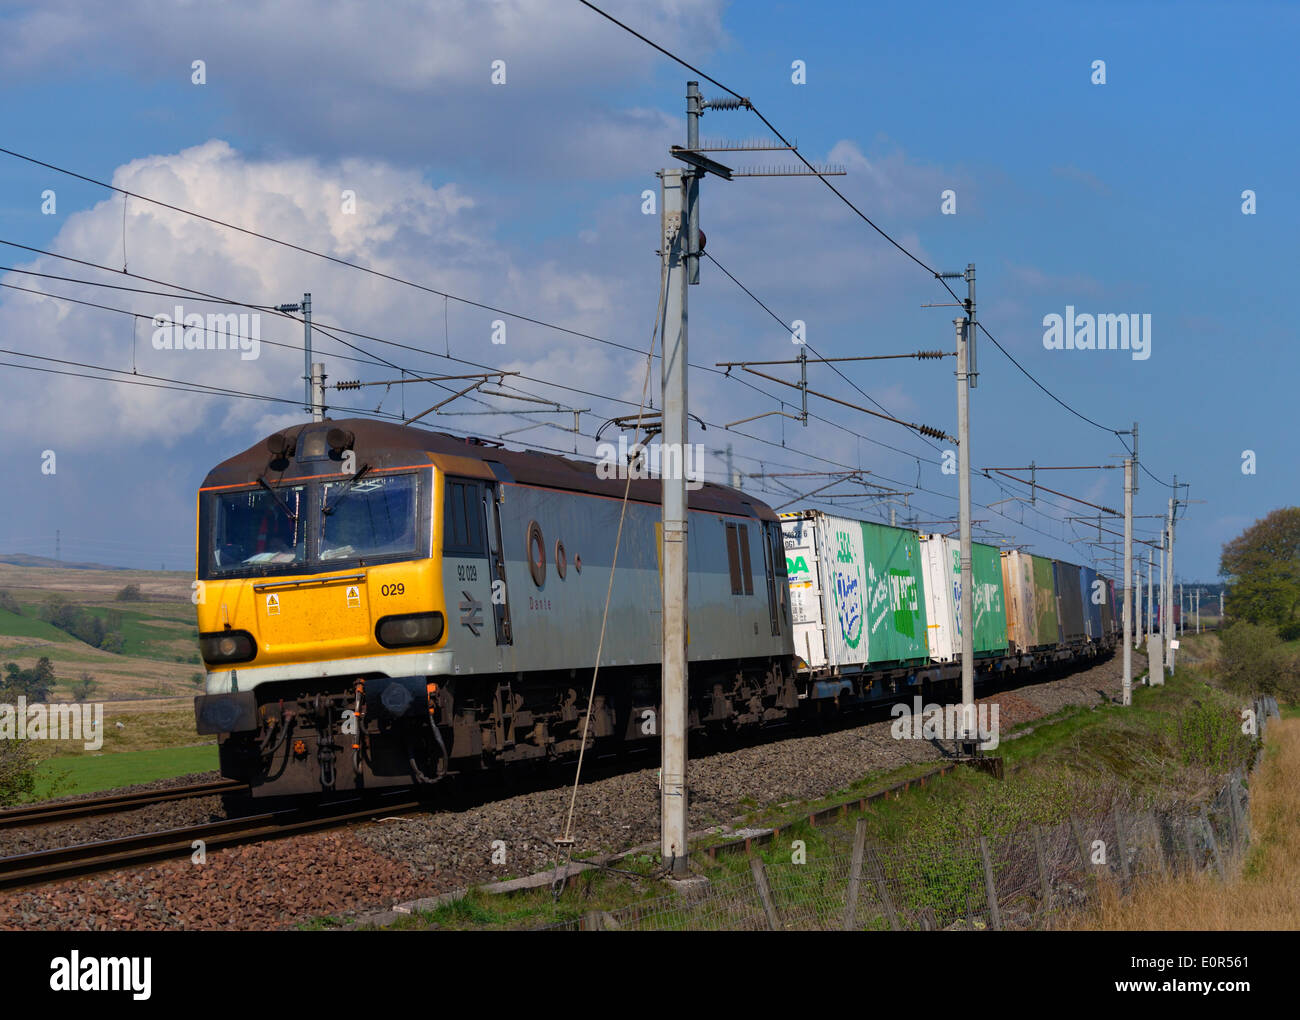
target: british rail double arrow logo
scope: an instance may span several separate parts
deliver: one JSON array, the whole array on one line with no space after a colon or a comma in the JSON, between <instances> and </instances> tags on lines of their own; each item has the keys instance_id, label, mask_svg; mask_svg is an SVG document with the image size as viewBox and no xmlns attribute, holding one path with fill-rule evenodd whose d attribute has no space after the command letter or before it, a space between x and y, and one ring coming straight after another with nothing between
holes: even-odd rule
<instances>
[{"instance_id":1,"label":"british rail double arrow logo","mask_svg":"<svg viewBox=\"0 0 1300 1020\"><path fill-rule=\"evenodd\" d=\"M459 604L459 609L461 613L460 623L469 628L475 636L479 636L480 632L479 628L483 625L482 612L482 603L474 599L469 593L462 590L463 599Z\"/></svg>"}]
</instances>

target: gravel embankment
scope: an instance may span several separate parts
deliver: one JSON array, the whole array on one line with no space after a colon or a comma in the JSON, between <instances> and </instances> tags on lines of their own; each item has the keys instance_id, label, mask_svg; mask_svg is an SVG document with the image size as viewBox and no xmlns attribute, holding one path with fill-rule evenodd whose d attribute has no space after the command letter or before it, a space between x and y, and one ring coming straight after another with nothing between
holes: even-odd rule
<instances>
[{"instance_id":1,"label":"gravel embankment","mask_svg":"<svg viewBox=\"0 0 1300 1020\"><path fill-rule=\"evenodd\" d=\"M119 874L98 876L0 895L0 929L249 929L286 927L317 916L339 917L388 908L395 902L555 866L552 838L564 831L571 789L557 778L555 786L511 795L462 795L465 806L431 810L361 826L208 853L206 864L196 865L187 858ZM690 826L695 829L731 819L758 806L816 799L872 772L943 757L943 750L924 740L894 740L886 717L854 727L719 751L691 762ZM647 768L612 774L603 766L579 789L574 825L578 851L615 851L655 840L658 832L657 769ZM1011 689L986 699L999 702L1002 732L1071 704L1096 704L1118 696L1123 659L1119 656L1063 679ZM202 798L59 828L66 837L97 838L221 817L220 798ZM10 853L22 830L1 834L0 854ZM494 842L504 841L505 863L493 863ZM1143 669L1144 657L1134 654L1134 671Z\"/></svg>"}]
</instances>

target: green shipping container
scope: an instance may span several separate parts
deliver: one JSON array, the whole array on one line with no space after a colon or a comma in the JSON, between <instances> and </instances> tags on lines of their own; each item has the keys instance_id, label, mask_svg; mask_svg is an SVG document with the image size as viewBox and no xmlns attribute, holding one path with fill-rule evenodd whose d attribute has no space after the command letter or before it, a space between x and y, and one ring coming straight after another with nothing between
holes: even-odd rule
<instances>
[{"instance_id":1,"label":"green shipping container","mask_svg":"<svg viewBox=\"0 0 1300 1020\"><path fill-rule=\"evenodd\" d=\"M975 639L974 650L977 655L1006 651L1008 645L1006 610L1003 595L1003 581L999 548L972 541L972 566L975 596L972 606ZM957 577L960 578L960 550L958 550Z\"/></svg>"},{"instance_id":2,"label":"green shipping container","mask_svg":"<svg viewBox=\"0 0 1300 1020\"><path fill-rule=\"evenodd\" d=\"M913 531L867 522L860 522L865 573L867 648L869 664L928 659L926 605L919 537Z\"/></svg>"},{"instance_id":3,"label":"green shipping container","mask_svg":"<svg viewBox=\"0 0 1300 1020\"><path fill-rule=\"evenodd\" d=\"M1059 633L1054 576L1051 559L1032 555L1033 578L1035 590L1036 626L1037 645L1054 645L1059 643Z\"/></svg>"}]
</instances>

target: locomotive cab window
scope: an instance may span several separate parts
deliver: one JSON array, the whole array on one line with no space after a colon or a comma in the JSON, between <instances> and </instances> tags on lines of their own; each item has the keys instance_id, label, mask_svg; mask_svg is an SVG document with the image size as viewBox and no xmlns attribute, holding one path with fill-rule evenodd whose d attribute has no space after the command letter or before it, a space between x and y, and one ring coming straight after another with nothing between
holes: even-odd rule
<instances>
[{"instance_id":1,"label":"locomotive cab window","mask_svg":"<svg viewBox=\"0 0 1300 1020\"><path fill-rule=\"evenodd\" d=\"M465 556L486 556L482 487L479 483L448 478L445 482L443 540L444 552Z\"/></svg>"},{"instance_id":2,"label":"locomotive cab window","mask_svg":"<svg viewBox=\"0 0 1300 1020\"><path fill-rule=\"evenodd\" d=\"M726 540L732 595L753 595L753 587L747 525L726 523Z\"/></svg>"},{"instance_id":3,"label":"locomotive cab window","mask_svg":"<svg viewBox=\"0 0 1300 1020\"><path fill-rule=\"evenodd\" d=\"M213 569L223 571L246 567L299 563L307 558L306 502L304 486L293 486L271 491L260 489L221 494L216 496L211 561Z\"/></svg>"},{"instance_id":4,"label":"locomotive cab window","mask_svg":"<svg viewBox=\"0 0 1300 1020\"><path fill-rule=\"evenodd\" d=\"M352 478L324 484L323 492L319 557L322 561L390 556L397 554L414 554L416 550L417 482L413 473Z\"/></svg>"}]
</instances>

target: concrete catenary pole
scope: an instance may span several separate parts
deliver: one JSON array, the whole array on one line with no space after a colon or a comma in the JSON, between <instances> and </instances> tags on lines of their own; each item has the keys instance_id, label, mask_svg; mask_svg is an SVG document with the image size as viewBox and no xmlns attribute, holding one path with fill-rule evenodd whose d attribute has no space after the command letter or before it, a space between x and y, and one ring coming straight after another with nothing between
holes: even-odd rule
<instances>
[{"instance_id":1,"label":"concrete catenary pole","mask_svg":"<svg viewBox=\"0 0 1300 1020\"><path fill-rule=\"evenodd\" d=\"M1131 459L1124 459L1124 558L1123 661L1122 703L1127 707L1132 701L1132 669L1133 613L1134 597L1132 548L1133 534L1133 463Z\"/></svg>"},{"instance_id":2,"label":"concrete catenary pole","mask_svg":"<svg viewBox=\"0 0 1300 1020\"><path fill-rule=\"evenodd\" d=\"M974 693L973 577L972 560L970 462L969 384L967 362L967 344L970 320L964 316L953 320L956 331L957 351L957 367L956 371L958 415L960 566L962 651L961 674L963 711L962 740L964 754L974 754L977 738Z\"/></svg>"},{"instance_id":3,"label":"concrete catenary pole","mask_svg":"<svg viewBox=\"0 0 1300 1020\"><path fill-rule=\"evenodd\" d=\"M305 389L307 398L308 410L313 412L316 405L312 388L312 348L311 325L311 295L308 291L303 296L301 307L304 324L304 347ZM313 416L313 421L319 421L323 419Z\"/></svg>"},{"instance_id":4,"label":"concrete catenary pole","mask_svg":"<svg viewBox=\"0 0 1300 1020\"><path fill-rule=\"evenodd\" d=\"M1174 589L1174 550L1175 528L1176 498L1169 499L1168 522L1168 552L1166 568L1167 573L1166 602L1169 623L1161 628L1167 636L1166 650L1166 665L1171 676L1175 667L1175 650L1171 644L1177 635L1173 609ZM1175 475L1175 494L1177 484Z\"/></svg>"},{"instance_id":5,"label":"concrete catenary pole","mask_svg":"<svg viewBox=\"0 0 1300 1020\"><path fill-rule=\"evenodd\" d=\"M1146 624L1145 628L1148 650L1150 647L1150 639L1154 629L1153 606L1153 549L1148 545L1147 586L1147 601Z\"/></svg>"},{"instance_id":6,"label":"concrete catenary pole","mask_svg":"<svg viewBox=\"0 0 1300 1020\"><path fill-rule=\"evenodd\" d=\"M662 328L662 440L667 450L681 451L681 458L672 458L683 470L662 472L662 691L661 852L664 865L678 876L687 872L687 724L688 710L687 603L687 506L684 468L687 419L687 239L691 172L669 168L662 171L662 250L667 277Z\"/></svg>"},{"instance_id":7,"label":"concrete catenary pole","mask_svg":"<svg viewBox=\"0 0 1300 1020\"><path fill-rule=\"evenodd\" d=\"M1165 617L1165 545L1169 539L1164 523L1160 524L1160 581L1156 590L1156 614L1153 625L1156 638L1151 664L1151 683L1165 683L1165 658L1167 651L1165 640L1168 636L1165 621L1170 617Z\"/></svg>"},{"instance_id":8,"label":"concrete catenary pole","mask_svg":"<svg viewBox=\"0 0 1300 1020\"><path fill-rule=\"evenodd\" d=\"M325 376L323 363L313 363L310 367L310 410L313 422L321 422L324 418L324 388Z\"/></svg>"}]
</instances>

